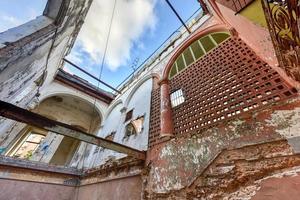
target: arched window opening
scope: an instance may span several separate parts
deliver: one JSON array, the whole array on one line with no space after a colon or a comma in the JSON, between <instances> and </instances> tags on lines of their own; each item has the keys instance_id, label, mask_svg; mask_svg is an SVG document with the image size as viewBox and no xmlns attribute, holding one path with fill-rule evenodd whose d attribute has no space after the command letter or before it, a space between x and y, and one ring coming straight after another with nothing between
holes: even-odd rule
<instances>
[{"instance_id":1,"label":"arched window opening","mask_svg":"<svg viewBox=\"0 0 300 200\"><path fill-rule=\"evenodd\" d=\"M78 158L75 156L77 151L80 151L83 143L77 139L65 136L62 136L50 131L44 131L31 127L25 129L19 133L15 139L10 143L11 147L5 154L5 155L18 158L64 166L71 164L73 158ZM69 125L81 131L92 134L96 133L101 123L101 115L93 109L96 109L88 102L78 97L65 94L61 94L56 96L52 96L40 102L39 106L34 109L35 112L46 117Z\"/></svg>"},{"instance_id":2,"label":"arched window opening","mask_svg":"<svg viewBox=\"0 0 300 200\"><path fill-rule=\"evenodd\" d=\"M195 41L180 54L175 61L169 73L169 79L171 79L180 72L187 67L194 63L209 52L214 49L220 44L230 37L230 34L226 32L214 32L216 33L211 33L206 35Z\"/></svg>"}]
</instances>

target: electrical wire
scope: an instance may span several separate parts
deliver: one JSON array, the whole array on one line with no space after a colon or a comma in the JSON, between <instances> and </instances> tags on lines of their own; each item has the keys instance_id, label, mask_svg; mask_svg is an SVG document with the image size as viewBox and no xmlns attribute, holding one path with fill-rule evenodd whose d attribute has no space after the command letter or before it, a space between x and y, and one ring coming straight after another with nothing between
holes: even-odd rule
<instances>
[{"instance_id":1,"label":"electrical wire","mask_svg":"<svg viewBox=\"0 0 300 200\"><path fill-rule=\"evenodd\" d=\"M102 56L102 60L98 77L99 80L101 79L104 65L107 51L108 47L109 39L110 39L111 31L112 26L115 13L116 3L117 5L117 0L114 1L113 9L111 17L109 26L107 35L106 40L103 57ZM95 116L96 112L96 98L94 98L93 109L92 117L89 128L89 133L91 134L93 122L93 117ZM85 157L86 152L87 148L88 145L86 143L83 156L83 160L82 171L84 171ZM98 88L99 90L100 82L98 82L97 86L97 90ZM97 199L98 197L98 189L97 191Z\"/></svg>"}]
</instances>

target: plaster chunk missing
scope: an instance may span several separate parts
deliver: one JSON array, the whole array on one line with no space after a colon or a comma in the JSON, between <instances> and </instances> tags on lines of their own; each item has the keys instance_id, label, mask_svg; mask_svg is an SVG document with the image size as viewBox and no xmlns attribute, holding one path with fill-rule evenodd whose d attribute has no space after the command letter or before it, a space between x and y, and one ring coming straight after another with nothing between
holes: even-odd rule
<instances>
[{"instance_id":1,"label":"plaster chunk missing","mask_svg":"<svg viewBox=\"0 0 300 200\"><path fill-rule=\"evenodd\" d=\"M223 132L219 129L215 128L207 130L202 136L196 136L180 141L173 140L161 150L159 157L162 163L161 163L156 167L152 168L152 171L154 182L158 183L152 186L155 191L159 193L164 193L168 191L181 189L192 183L214 159L231 141L236 139L241 136L238 130L245 125L244 121L239 120L231 122L230 130ZM227 171L231 169L223 169Z\"/></svg>"},{"instance_id":2,"label":"plaster chunk missing","mask_svg":"<svg viewBox=\"0 0 300 200\"><path fill-rule=\"evenodd\" d=\"M299 141L300 131L300 108L296 108L293 110L284 110L276 111L271 115L271 119L267 120L266 121L269 126L271 126L275 127L276 132L280 134L280 135L288 140L288 142L296 153L300 153Z\"/></svg>"}]
</instances>

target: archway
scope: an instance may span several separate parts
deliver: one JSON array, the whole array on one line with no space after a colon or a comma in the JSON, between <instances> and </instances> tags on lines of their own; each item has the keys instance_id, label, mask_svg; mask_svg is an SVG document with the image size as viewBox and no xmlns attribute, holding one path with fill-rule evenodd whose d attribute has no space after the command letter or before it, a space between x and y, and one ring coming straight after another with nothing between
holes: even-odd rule
<instances>
[{"instance_id":1,"label":"archway","mask_svg":"<svg viewBox=\"0 0 300 200\"><path fill-rule=\"evenodd\" d=\"M71 95L59 94L61 95L52 96L44 99L33 111L47 117L63 123L68 124L77 128L83 131L94 135L99 128L101 123L102 117L100 113L96 110L94 106L85 100ZM76 151L78 151L81 142L78 140L53 133L44 131L44 132L39 134L45 136L40 142L38 146L34 150L34 152L31 152L32 156L31 156L30 160L40 161L57 165L68 165L73 158ZM23 140L23 138L27 138L31 135L37 132L28 126L25 131L21 135L19 140ZM20 149L20 141L18 144L14 144L14 148ZM21 141L21 144L25 143ZM26 152L22 153L26 155ZM32 149L27 149L32 151ZM26 151L26 148L23 149Z\"/></svg>"}]
</instances>

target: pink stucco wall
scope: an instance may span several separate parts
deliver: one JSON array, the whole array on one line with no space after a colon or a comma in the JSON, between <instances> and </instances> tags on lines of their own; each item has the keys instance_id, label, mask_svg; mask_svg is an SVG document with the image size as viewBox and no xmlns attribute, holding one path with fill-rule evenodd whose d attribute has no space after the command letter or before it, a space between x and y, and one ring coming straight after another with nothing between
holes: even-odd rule
<instances>
[{"instance_id":1,"label":"pink stucco wall","mask_svg":"<svg viewBox=\"0 0 300 200\"><path fill-rule=\"evenodd\" d=\"M0 182L0 200L70 200L74 199L75 191L75 187L72 187L60 185L48 184L32 182L25 181L9 180L1 179Z\"/></svg>"},{"instance_id":2,"label":"pink stucco wall","mask_svg":"<svg viewBox=\"0 0 300 200\"><path fill-rule=\"evenodd\" d=\"M139 200L143 198L141 198L142 192L142 181L139 175L134 177L131 177L113 180L96 184L87 185L85 186L81 186L79 190L77 199L80 200L88 200L86 199L93 200L122 200Z\"/></svg>"}]
</instances>

